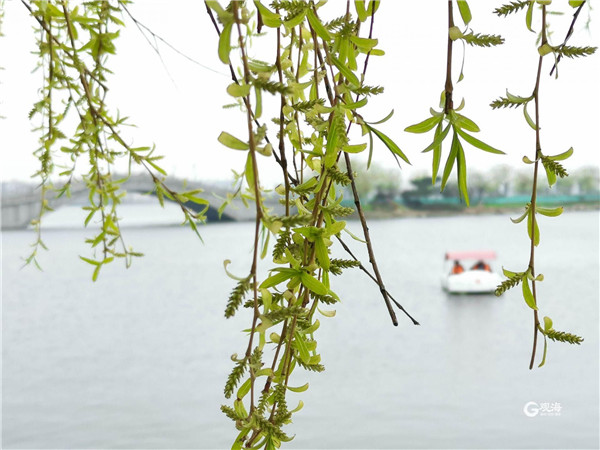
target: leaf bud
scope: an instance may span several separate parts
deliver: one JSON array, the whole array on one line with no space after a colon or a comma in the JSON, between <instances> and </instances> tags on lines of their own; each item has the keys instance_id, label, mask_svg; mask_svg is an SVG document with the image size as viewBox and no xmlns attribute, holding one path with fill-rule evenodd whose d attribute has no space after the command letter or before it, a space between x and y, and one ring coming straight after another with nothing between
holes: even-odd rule
<instances>
[{"instance_id":1,"label":"leaf bud","mask_svg":"<svg viewBox=\"0 0 600 450\"><path fill-rule=\"evenodd\" d=\"M454 41L463 37L463 33L462 32L458 27L454 26L449 29L449 35L450 39Z\"/></svg>"},{"instance_id":2,"label":"leaf bud","mask_svg":"<svg viewBox=\"0 0 600 450\"><path fill-rule=\"evenodd\" d=\"M539 52L540 56L544 56L549 53L553 52L553 48L548 44L544 44L538 48L538 54Z\"/></svg>"}]
</instances>

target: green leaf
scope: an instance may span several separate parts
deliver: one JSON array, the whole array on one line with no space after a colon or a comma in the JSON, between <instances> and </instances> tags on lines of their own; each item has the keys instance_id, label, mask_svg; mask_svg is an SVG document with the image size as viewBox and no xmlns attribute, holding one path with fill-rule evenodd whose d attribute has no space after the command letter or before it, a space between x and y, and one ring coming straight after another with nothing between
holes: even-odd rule
<instances>
[{"instance_id":1,"label":"green leaf","mask_svg":"<svg viewBox=\"0 0 600 450\"><path fill-rule=\"evenodd\" d=\"M359 36L350 35L350 41L355 44L358 49L363 53L367 53L373 49L378 43L378 39L373 39L358 37Z\"/></svg>"},{"instance_id":2,"label":"green leaf","mask_svg":"<svg viewBox=\"0 0 600 450\"><path fill-rule=\"evenodd\" d=\"M334 222L330 225L326 227L326 236L328 237L333 235L337 235L339 233L344 229L346 225L346 221L338 221Z\"/></svg>"},{"instance_id":3,"label":"green leaf","mask_svg":"<svg viewBox=\"0 0 600 450\"><path fill-rule=\"evenodd\" d=\"M365 150L368 144L364 143L363 144L351 145L344 145L342 148L343 151L349 153L359 153Z\"/></svg>"},{"instance_id":4,"label":"green leaf","mask_svg":"<svg viewBox=\"0 0 600 450\"><path fill-rule=\"evenodd\" d=\"M304 404L302 400L300 400L298 406L289 412L293 414L299 411L303 408Z\"/></svg>"},{"instance_id":5,"label":"green leaf","mask_svg":"<svg viewBox=\"0 0 600 450\"><path fill-rule=\"evenodd\" d=\"M300 279L302 284L308 289L316 294L321 295L327 295L329 292L325 285L318 280L313 276L303 271L300 274Z\"/></svg>"},{"instance_id":6,"label":"green leaf","mask_svg":"<svg viewBox=\"0 0 600 450\"><path fill-rule=\"evenodd\" d=\"M535 1L531 0L528 6L528 8L526 14L526 25L529 31L534 32L535 32L532 28L533 6L534 8L534 6Z\"/></svg>"},{"instance_id":7,"label":"green leaf","mask_svg":"<svg viewBox=\"0 0 600 450\"><path fill-rule=\"evenodd\" d=\"M354 5L355 3L355 8L358 16L361 22L365 22L369 16L369 14L366 9L364 0L355 0Z\"/></svg>"},{"instance_id":8,"label":"green leaf","mask_svg":"<svg viewBox=\"0 0 600 450\"><path fill-rule=\"evenodd\" d=\"M447 135L452 125L448 124L444 129L441 134L436 133L434 136L434 139L432 143L421 152L425 153L436 149L436 147L440 147L443 141ZM442 126L442 122L441 122L437 125L440 127Z\"/></svg>"},{"instance_id":9,"label":"green leaf","mask_svg":"<svg viewBox=\"0 0 600 450\"><path fill-rule=\"evenodd\" d=\"M544 322L544 330L547 331L551 330L553 326L553 322L552 319L546 316L543 318Z\"/></svg>"},{"instance_id":10,"label":"green leaf","mask_svg":"<svg viewBox=\"0 0 600 450\"><path fill-rule=\"evenodd\" d=\"M478 132L481 130L480 129L475 122L465 116L462 115L457 113L456 116L454 123L456 127L460 129L464 129L468 131L474 132Z\"/></svg>"},{"instance_id":11,"label":"green leaf","mask_svg":"<svg viewBox=\"0 0 600 450\"><path fill-rule=\"evenodd\" d=\"M326 148L324 161L323 162L326 168L333 167L337 159L338 152L339 134L338 130L340 121L344 119L334 112L332 113L333 117L328 131Z\"/></svg>"},{"instance_id":12,"label":"green leaf","mask_svg":"<svg viewBox=\"0 0 600 450\"><path fill-rule=\"evenodd\" d=\"M295 15L295 16L288 20L283 23L284 26L289 30L297 26L304 21L304 20L306 16L306 10L303 10L303 11Z\"/></svg>"},{"instance_id":13,"label":"green leaf","mask_svg":"<svg viewBox=\"0 0 600 450\"><path fill-rule=\"evenodd\" d=\"M547 353L547 339L545 335L544 336L544 344L543 355L542 360L538 366L538 368L541 368L545 364Z\"/></svg>"},{"instance_id":14,"label":"green leaf","mask_svg":"<svg viewBox=\"0 0 600 450\"><path fill-rule=\"evenodd\" d=\"M384 118L378 121L372 122L365 122L368 123L370 125L376 125L381 124L387 121L392 117L394 113L394 109L392 109Z\"/></svg>"},{"instance_id":15,"label":"green leaf","mask_svg":"<svg viewBox=\"0 0 600 450\"><path fill-rule=\"evenodd\" d=\"M521 222L528 216L530 207L529 204L528 204L525 210L525 211L519 218L515 219L510 218L511 221L516 224Z\"/></svg>"},{"instance_id":16,"label":"green leaf","mask_svg":"<svg viewBox=\"0 0 600 450\"><path fill-rule=\"evenodd\" d=\"M309 334L313 333L320 328L320 323L318 319L315 319L315 321L311 326L301 331L305 334Z\"/></svg>"},{"instance_id":17,"label":"green leaf","mask_svg":"<svg viewBox=\"0 0 600 450\"><path fill-rule=\"evenodd\" d=\"M92 277L92 281L94 282L98 280L97 279L99 275L100 270L102 266L101 264L95 267Z\"/></svg>"},{"instance_id":18,"label":"green leaf","mask_svg":"<svg viewBox=\"0 0 600 450\"><path fill-rule=\"evenodd\" d=\"M331 55L330 58L333 63L344 77L354 86L359 87L360 83L357 77L348 67L335 57Z\"/></svg>"},{"instance_id":19,"label":"green leaf","mask_svg":"<svg viewBox=\"0 0 600 450\"><path fill-rule=\"evenodd\" d=\"M308 364L310 360L310 355L303 336L297 331L295 331L294 336L294 340L295 346L299 353L300 359L306 364ZM308 388L308 383L305 387Z\"/></svg>"},{"instance_id":20,"label":"green leaf","mask_svg":"<svg viewBox=\"0 0 600 450\"><path fill-rule=\"evenodd\" d=\"M280 272L273 275L269 277L262 282L260 286L261 289L265 288L264 289L276 286L281 283L289 279L297 273L295 270L294 273L288 272Z\"/></svg>"},{"instance_id":21,"label":"green leaf","mask_svg":"<svg viewBox=\"0 0 600 450\"><path fill-rule=\"evenodd\" d=\"M552 156L548 156L548 158L555 161L564 160L565 160L570 157L573 153L573 148L571 147L570 149L560 154Z\"/></svg>"},{"instance_id":22,"label":"green leaf","mask_svg":"<svg viewBox=\"0 0 600 450\"><path fill-rule=\"evenodd\" d=\"M348 103L342 103L340 106L345 109L350 110L354 110L360 108L364 106L368 103L368 97L364 97L364 98L356 102Z\"/></svg>"},{"instance_id":23,"label":"green leaf","mask_svg":"<svg viewBox=\"0 0 600 450\"><path fill-rule=\"evenodd\" d=\"M310 7L307 11L307 17L311 26L319 37L328 42L332 39L331 35L321 22L317 17L314 12Z\"/></svg>"},{"instance_id":24,"label":"green leaf","mask_svg":"<svg viewBox=\"0 0 600 450\"><path fill-rule=\"evenodd\" d=\"M406 162L410 165L411 164L407 157L395 143L387 136L383 133L378 130L367 125L367 126L387 147L392 153L399 156Z\"/></svg>"},{"instance_id":25,"label":"green leaf","mask_svg":"<svg viewBox=\"0 0 600 450\"><path fill-rule=\"evenodd\" d=\"M535 216L534 212L530 208L528 214L528 218L527 222L528 232L529 238L533 240L534 246L538 246L540 241L540 234L537 222L537 220L535 220Z\"/></svg>"},{"instance_id":26,"label":"green leaf","mask_svg":"<svg viewBox=\"0 0 600 450\"><path fill-rule=\"evenodd\" d=\"M231 43L230 45L232 26L233 28L233 23L229 23L224 26L219 38L218 50L218 54L221 61L225 64L229 64L230 62L229 54L231 50Z\"/></svg>"},{"instance_id":27,"label":"green leaf","mask_svg":"<svg viewBox=\"0 0 600 450\"><path fill-rule=\"evenodd\" d=\"M267 289L262 288L260 289L262 301L264 308L264 313L268 312L271 308L272 300L272 296L271 292Z\"/></svg>"},{"instance_id":28,"label":"green leaf","mask_svg":"<svg viewBox=\"0 0 600 450\"><path fill-rule=\"evenodd\" d=\"M503 267L502 269L503 273L507 278L511 278L517 275L517 273L508 270Z\"/></svg>"},{"instance_id":29,"label":"green leaf","mask_svg":"<svg viewBox=\"0 0 600 450\"><path fill-rule=\"evenodd\" d=\"M315 253L321 266L324 270L329 271L330 265L330 260L327 246L325 245L323 237L320 237L315 240Z\"/></svg>"},{"instance_id":30,"label":"green leaf","mask_svg":"<svg viewBox=\"0 0 600 450\"><path fill-rule=\"evenodd\" d=\"M436 180L439 169L439 166L441 158L441 149L442 151L441 145L443 138L433 148L432 173L432 185L435 185ZM449 124L443 132L439 133L442 128L442 123L440 122L437 127L434 136L434 143L439 139L441 135L445 136L444 131L447 135L450 125Z\"/></svg>"},{"instance_id":31,"label":"green leaf","mask_svg":"<svg viewBox=\"0 0 600 450\"><path fill-rule=\"evenodd\" d=\"M551 208L540 207L536 206L536 212L549 217L556 217L562 214L563 210L563 207Z\"/></svg>"},{"instance_id":32,"label":"green leaf","mask_svg":"<svg viewBox=\"0 0 600 450\"><path fill-rule=\"evenodd\" d=\"M96 261L88 258L82 257L84 256L79 256L81 260L82 260L87 263L96 266L100 265L103 263L100 261Z\"/></svg>"},{"instance_id":33,"label":"green leaf","mask_svg":"<svg viewBox=\"0 0 600 450\"><path fill-rule=\"evenodd\" d=\"M318 307L317 308L318 310L323 316L328 317L333 317L336 315L336 311L334 310L323 310Z\"/></svg>"},{"instance_id":34,"label":"green leaf","mask_svg":"<svg viewBox=\"0 0 600 450\"><path fill-rule=\"evenodd\" d=\"M538 310L537 306L536 306L534 297L529 286L529 281L527 277L523 277L522 282L522 286L523 296L526 303L530 308L534 310Z\"/></svg>"},{"instance_id":35,"label":"green leaf","mask_svg":"<svg viewBox=\"0 0 600 450\"><path fill-rule=\"evenodd\" d=\"M255 179L252 158L252 153L248 151L248 154L245 166L245 175L246 181L251 192L254 192L255 183Z\"/></svg>"},{"instance_id":36,"label":"green leaf","mask_svg":"<svg viewBox=\"0 0 600 450\"><path fill-rule=\"evenodd\" d=\"M239 150L248 150L249 148L248 143L244 142L228 133L223 131L218 137L218 141L227 147L232 149Z\"/></svg>"},{"instance_id":37,"label":"green leaf","mask_svg":"<svg viewBox=\"0 0 600 450\"><path fill-rule=\"evenodd\" d=\"M544 169L545 169L549 186L551 187L555 184L557 180L557 176L554 171L550 170L546 165L544 165Z\"/></svg>"},{"instance_id":38,"label":"green leaf","mask_svg":"<svg viewBox=\"0 0 600 450\"><path fill-rule=\"evenodd\" d=\"M404 131L414 133L424 133L432 129L441 122L443 116L435 116L427 118L423 121L413 125L407 127Z\"/></svg>"},{"instance_id":39,"label":"green leaf","mask_svg":"<svg viewBox=\"0 0 600 450\"><path fill-rule=\"evenodd\" d=\"M244 97L248 95L250 91L250 85L244 85L246 84L241 85L236 83L232 83L227 87L227 91L231 96L236 97Z\"/></svg>"},{"instance_id":40,"label":"green leaf","mask_svg":"<svg viewBox=\"0 0 600 450\"><path fill-rule=\"evenodd\" d=\"M243 399L248 392L250 391L252 378L250 378L243 383L238 390L237 394L237 398L239 399Z\"/></svg>"},{"instance_id":41,"label":"green leaf","mask_svg":"<svg viewBox=\"0 0 600 450\"><path fill-rule=\"evenodd\" d=\"M524 116L527 122L532 129L536 131L537 127L535 123L530 116L527 110L527 107L528 103L525 103L523 109Z\"/></svg>"},{"instance_id":42,"label":"green leaf","mask_svg":"<svg viewBox=\"0 0 600 450\"><path fill-rule=\"evenodd\" d=\"M471 12L467 2L464 0L457 0L457 2L461 17L466 26L467 25L468 25L472 18Z\"/></svg>"},{"instance_id":43,"label":"green leaf","mask_svg":"<svg viewBox=\"0 0 600 450\"><path fill-rule=\"evenodd\" d=\"M254 1L254 2L261 15L264 25L271 28L275 28L279 27L282 23L280 15L273 12L263 5L257 0Z\"/></svg>"},{"instance_id":44,"label":"green leaf","mask_svg":"<svg viewBox=\"0 0 600 450\"><path fill-rule=\"evenodd\" d=\"M307 390L309 386L309 385L308 381L306 384L302 386L296 387L287 386L287 389L293 392L297 392L298 393L303 392Z\"/></svg>"},{"instance_id":45,"label":"green leaf","mask_svg":"<svg viewBox=\"0 0 600 450\"><path fill-rule=\"evenodd\" d=\"M504 152L493 147L468 134L460 129L456 129L456 132L468 143L475 147L490 153L499 154L505 154Z\"/></svg>"},{"instance_id":46,"label":"green leaf","mask_svg":"<svg viewBox=\"0 0 600 450\"><path fill-rule=\"evenodd\" d=\"M463 148L459 141L457 139L457 149L458 147L457 156L457 163L458 181L459 189L464 199L467 206L470 204L469 200L467 184L467 172L466 161Z\"/></svg>"},{"instance_id":47,"label":"green leaf","mask_svg":"<svg viewBox=\"0 0 600 450\"><path fill-rule=\"evenodd\" d=\"M455 161L457 157L458 151L458 140L456 130L453 134L452 144L451 145L451 149L446 162L442 178L441 187L442 192L445 187L452 170Z\"/></svg>"}]
</instances>

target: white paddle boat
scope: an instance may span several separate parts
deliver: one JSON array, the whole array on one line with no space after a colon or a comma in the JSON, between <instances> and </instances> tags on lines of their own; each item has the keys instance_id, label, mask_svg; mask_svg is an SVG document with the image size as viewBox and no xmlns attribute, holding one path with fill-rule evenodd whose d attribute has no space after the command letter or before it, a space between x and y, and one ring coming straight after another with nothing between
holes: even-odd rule
<instances>
[{"instance_id":1,"label":"white paddle boat","mask_svg":"<svg viewBox=\"0 0 600 450\"><path fill-rule=\"evenodd\" d=\"M445 253L444 274L443 272L441 279L442 288L450 293L492 293L502 281L502 277L497 273L493 271L492 262L496 259L496 255L494 251L455 251Z\"/></svg>"}]
</instances>

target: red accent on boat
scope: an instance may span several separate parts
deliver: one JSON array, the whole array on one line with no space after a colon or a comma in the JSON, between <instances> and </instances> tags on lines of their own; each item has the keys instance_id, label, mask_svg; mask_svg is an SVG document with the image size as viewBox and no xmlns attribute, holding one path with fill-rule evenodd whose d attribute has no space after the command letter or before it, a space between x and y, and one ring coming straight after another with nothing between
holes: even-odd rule
<instances>
[{"instance_id":1,"label":"red accent on boat","mask_svg":"<svg viewBox=\"0 0 600 450\"><path fill-rule=\"evenodd\" d=\"M469 259L480 260L491 260L496 259L496 252L489 250L484 251L464 251L448 252L444 255L446 260L458 260Z\"/></svg>"}]
</instances>

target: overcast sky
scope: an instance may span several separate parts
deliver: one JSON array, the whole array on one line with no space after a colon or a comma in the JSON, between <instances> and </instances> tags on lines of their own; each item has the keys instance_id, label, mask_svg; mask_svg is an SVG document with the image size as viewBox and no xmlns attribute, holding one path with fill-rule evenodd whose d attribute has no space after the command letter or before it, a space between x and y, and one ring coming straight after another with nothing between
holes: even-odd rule
<instances>
[{"instance_id":1,"label":"overcast sky","mask_svg":"<svg viewBox=\"0 0 600 450\"><path fill-rule=\"evenodd\" d=\"M218 59L216 34L200 0L144 0L132 5L131 10L138 19L183 52L207 67L200 67L162 46L163 65L130 20L117 43L117 55L110 58L108 66L115 72L110 83L109 106L130 117L138 128L125 130L135 146L157 144L157 153L165 155L164 166L171 175L209 181L230 179L232 169L243 170L245 154L220 146L216 138L223 129L243 137L245 116L238 110L225 110L221 107L231 101L225 90L230 81L226 67ZM396 141L412 162L412 168L404 165L400 177L430 171L431 155L419 153L431 141L431 135L413 135L403 131L405 127L429 117L429 107L437 107L444 83L447 22L445 0L432 0L416 2L384 0L376 16L374 33L387 55L371 59L366 84L385 86L385 93L371 99L363 114L367 120L378 120L394 108L395 116L379 128ZM466 148L467 166L484 171L498 163L520 167L523 154L533 158L535 137L519 110L491 110L488 105L508 88L512 94L528 96L534 87L537 63L535 34L526 30L523 12L502 19L490 13L501 1L470 1L473 17L471 25L476 32L502 34L507 40L503 46L495 48L466 48L465 79L455 87L455 105L465 96L466 106L462 113L476 121L482 130L477 137L506 152L506 156L491 155L471 147ZM5 0L4 37L0 39L0 100L0 150L2 157L0 173L4 181L28 178L37 169L37 161L31 154L38 142L27 116L37 97L42 78L42 72L30 73L35 66L33 22L20 0ZM541 86L542 147L545 154L561 153L573 145L576 153L565 165L569 168L599 164L600 130L599 94L600 56L579 59L562 59L558 79L548 76L552 64L551 56L546 58ZM598 45L598 11L584 7L570 45ZM564 7L565 16L551 16L552 44L561 43L570 23L573 9L566 7L567 1L555 1L556 7ZM277 182L279 173L274 163L261 158L265 184ZM385 146L376 143L375 162L394 168L395 163ZM463 47L457 43L454 66L458 75ZM328 8L344 7L340 0L333 0ZM590 13L592 18L589 31L583 28Z\"/></svg>"}]
</instances>

